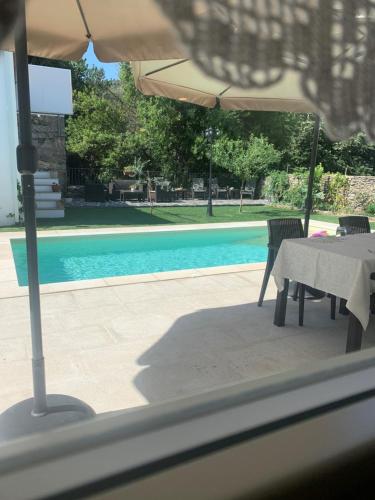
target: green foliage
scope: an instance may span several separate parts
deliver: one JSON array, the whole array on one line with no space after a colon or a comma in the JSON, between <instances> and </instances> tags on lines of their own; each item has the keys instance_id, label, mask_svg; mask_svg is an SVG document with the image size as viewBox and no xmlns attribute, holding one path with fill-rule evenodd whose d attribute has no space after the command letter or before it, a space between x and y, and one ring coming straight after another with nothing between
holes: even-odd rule
<instances>
[{"instance_id":1,"label":"green foliage","mask_svg":"<svg viewBox=\"0 0 375 500\"><path fill-rule=\"evenodd\" d=\"M299 169L294 172L292 178L288 178L287 174L280 172L276 176L274 171L272 175L276 180L266 178L266 185L272 186L276 183L277 190L274 196L278 193L278 200L274 199L273 201L283 202L299 209L304 209L307 194L309 171L305 169ZM320 208L324 198L324 194L321 187L324 170L322 165L317 165L315 169L312 196L313 202L313 208ZM271 197L273 192L270 189ZM288 179L288 185L286 182Z\"/></svg>"},{"instance_id":2,"label":"green foliage","mask_svg":"<svg viewBox=\"0 0 375 500\"><path fill-rule=\"evenodd\" d=\"M331 141L326 134L324 128L324 123L319 137L317 161L323 164L326 172L340 172L347 175L374 175L375 171L375 145L367 143L365 135L360 133L345 141ZM310 162L314 122L312 115L301 115L304 117L289 131L289 143L283 152L283 163L288 165L290 171L303 167L307 167Z\"/></svg>"},{"instance_id":3,"label":"green foliage","mask_svg":"<svg viewBox=\"0 0 375 500\"><path fill-rule=\"evenodd\" d=\"M131 175L138 178L139 179L141 179L144 173L144 170L149 161L144 161L139 157L135 157L132 165L124 167L123 171L124 175L126 173L132 174Z\"/></svg>"},{"instance_id":4,"label":"green foliage","mask_svg":"<svg viewBox=\"0 0 375 500\"><path fill-rule=\"evenodd\" d=\"M93 92L76 91L74 95L75 107L75 115L67 120L66 127L67 140L66 145L69 152L76 153L83 161L85 165L94 168L100 168L102 172L102 178L107 179L111 177L111 172L119 170L129 159L126 154L127 128L127 119L122 109L116 105L114 101L109 100Z\"/></svg>"},{"instance_id":5,"label":"green foliage","mask_svg":"<svg viewBox=\"0 0 375 500\"><path fill-rule=\"evenodd\" d=\"M288 174L284 171L275 171L277 170L271 172L266 178L263 190L263 196L268 200L272 202L278 203L282 201L284 197L285 193L289 188L289 178Z\"/></svg>"},{"instance_id":6,"label":"green foliage","mask_svg":"<svg viewBox=\"0 0 375 500\"><path fill-rule=\"evenodd\" d=\"M280 154L266 138L251 135L247 141L239 139L231 139L226 136L219 138L213 146L213 161L221 167L228 170L238 176L241 180L243 184L250 179L258 179L267 174L270 169L278 167L280 160Z\"/></svg>"},{"instance_id":7,"label":"green foliage","mask_svg":"<svg viewBox=\"0 0 375 500\"><path fill-rule=\"evenodd\" d=\"M302 114L244 111L227 111L220 109L210 109L164 98L143 96L135 87L130 67L127 63L121 63L119 81L106 81L103 70L89 66L85 60L76 62L56 61L32 57L30 63L71 69L74 92L74 116L68 119L66 133L68 151L73 154L76 164L98 169L103 180L110 179L137 158L147 162L147 168L179 184L186 184L188 177L195 173L202 175L208 171L210 148L204 136L204 130L211 126L220 130L220 137L214 143L214 175L226 177L231 184L236 185L251 178L260 178L281 167L288 173L296 173L299 180L306 179L301 172L309 166L314 124L313 115ZM364 134L359 134L346 141L332 142L322 129L319 139L317 162L323 164L326 172L368 175L375 173L375 146L367 143ZM291 203L302 206L305 187L301 185L290 185L289 196ZM315 206L322 206L320 190L314 188ZM275 191L275 199L279 197L276 176L270 189ZM343 203L338 200L334 204L338 206Z\"/></svg>"},{"instance_id":8,"label":"green foliage","mask_svg":"<svg viewBox=\"0 0 375 500\"><path fill-rule=\"evenodd\" d=\"M366 213L372 216L374 216L375 214L375 202L373 201L369 203L366 208Z\"/></svg>"},{"instance_id":9,"label":"green foliage","mask_svg":"<svg viewBox=\"0 0 375 500\"><path fill-rule=\"evenodd\" d=\"M324 199L326 203L328 208L336 212L339 212L345 209L348 205L347 200L347 195L349 186L349 182L347 177L339 172L327 175L323 182Z\"/></svg>"}]
</instances>

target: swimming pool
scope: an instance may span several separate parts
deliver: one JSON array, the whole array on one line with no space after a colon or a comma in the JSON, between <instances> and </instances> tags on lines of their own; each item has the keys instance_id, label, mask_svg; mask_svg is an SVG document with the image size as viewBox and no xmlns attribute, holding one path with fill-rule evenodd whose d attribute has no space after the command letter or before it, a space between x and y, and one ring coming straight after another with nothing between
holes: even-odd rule
<instances>
[{"instance_id":1,"label":"swimming pool","mask_svg":"<svg viewBox=\"0 0 375 500\"><path fill-rule=\"evenodd\" d=\"M264 262L267 256L267 230L263 228L212 229L114 234L60 237L42 237L38 239L39 259L39 276L41 284L129 275L144 274L157 272L218 266L236 264ZM12 239L11 244L19 285L23 286L27 285L26 247L24 239Z\"/></svg>"}]
</instances>

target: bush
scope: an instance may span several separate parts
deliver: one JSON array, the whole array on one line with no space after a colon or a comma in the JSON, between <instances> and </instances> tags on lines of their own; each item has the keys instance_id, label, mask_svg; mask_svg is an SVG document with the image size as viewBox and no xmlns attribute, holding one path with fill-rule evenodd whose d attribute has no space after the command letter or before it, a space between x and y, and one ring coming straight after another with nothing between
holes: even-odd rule
<instances>
[{"instance_id":1,"label":"bush","mask_svg":"<svg viewBox=\"0 0 375 500\"><path fill-rule=\"evenodd\" d=\"M368 204L366 208L366 213L369 215L373 215L371 216L375 215L375 203L373 200L372 202Z\"/></svg>"},{"instance_id":2,"label":"bush","mask_svg":"<svg viewBox=\"0 0 375 500\"><path fill-rule=\"evenodd\" d=\"M278 203L282 201L284 197L285 193L289 188L289 177L287 173L283 171L274 171L266 178L265 183L263 190L263 196L270 201Z\"/></svg>"},{"instance_id":3,"label":"bush","mask_svg":"<svg viewBox=\"0 0 375 500\"><path fill-rule=\"evenodd\" d=\"M305 206L305 202L307 194L309 171L305 169L301 169L293 172L294 182L285 193L283 200L287 203L299 209L303 209ZM324 194L321 187L321 182L323 174L323 166L320 164L316 166L315 171L312 196L313 198L313 208L320 208L324 200Z\"/></svg>"},{"instance_id":4,"label":"bush","mask_svg":"<svg viewBox=\"0 0 375 500\"><path fill-rule=\"evenodd\" d=\"M344 175L340 173L336 173L334 174L330 174L325 178L324 183L324 199L329 208L335 212L339 212L347 208L348 203L348 199L347 195L348 193L349 183L348 178Z\"/></svg>"}]
</instances>

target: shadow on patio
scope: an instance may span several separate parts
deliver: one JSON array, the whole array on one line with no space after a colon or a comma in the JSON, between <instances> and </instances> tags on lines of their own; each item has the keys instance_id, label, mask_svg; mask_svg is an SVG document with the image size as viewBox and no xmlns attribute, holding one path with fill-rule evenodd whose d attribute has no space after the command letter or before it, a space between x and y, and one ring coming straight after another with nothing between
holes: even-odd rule
<instances>
[{"instance_id":1,"label":"shadow on patio","mask_svg":"<svg viewBox=\"0 0 375 500\"><path fill-rule=\"evenodd\" d=\"M138 358L139 363L146 368L135 377L134 383L137 388L149 402L158 402L202 392L222 385L265 377L290 370L320 360L345 354L347 318L338 314L336 321L329 320L329 300L315 301L309 300L305 311L305 327L298 327L298 305L289 298L286 328L278 328L272 324L275 300L268 300L261 309L254 303L226 307L205 309L183 316L177 320L164 336ZM375 338L373 320L364 337L363 348L375 346Z\"/></svg>"}]
</instances>

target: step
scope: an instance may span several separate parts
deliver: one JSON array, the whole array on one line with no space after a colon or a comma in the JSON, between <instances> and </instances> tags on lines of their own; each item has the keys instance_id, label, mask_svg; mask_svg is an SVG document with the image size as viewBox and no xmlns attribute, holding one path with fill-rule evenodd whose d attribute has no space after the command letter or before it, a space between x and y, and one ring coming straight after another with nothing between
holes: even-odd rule
<instances>
[{"instance_id":1,"label":"step","mask_svg":"<svg viewBox=\"0 0 375 500\"><path fill-rule=\"evenodd\" d=\"M35 172L34 177L34 179L44 179L53 177L57 177L57 172L54 170L46 171L42 170L44 171L38 170L40 171Z\"/></svg>"},{"instance_id":2,"label":"step","mask_svg":"<svg viewBox=\"0 0 375 500\"><path fill-rule=\"evenodd\" d=\"M39 209L53 209L57 208L57 203L58 205L59 200L36 200L36 208Z\"/></svg>"},{"instance_id":3,"label":"step","mask_svg":"<svg viewBox=\"0 0 375 500\"><path fill-rule=\"evenodd\" d=\"M50 190L51 191L45 192L36 192L35 197L36 200L39 201L60 200L61 198L61 192L54 192Z\"/></svg>"},{"instance_id":4,"label":"step","mask_svg":"<svg viewBox=\"0 0 375 500\"><path fill-rule=\"evenodd\" d=\"M50 185L35 185L35 192L40 192L38 193L45 192L43 193L49 192L47 193L52 192L52 189ZM61 194L60 192L59 194Z\"/></svg>"},{"instance_id":5,"label":"step","mask_svg":"<svg viewBox=\"0 0 375 500\"><path fill-rule=\"evenodd\" d=\"M35 181L35 185L47 185L49 186L53 184L59 184L59 180L58 178L54 178L50 177L48 178L36 178Z\"/></svg>"},{"instance_id":6,"label":"step","mask_svg":"<svg viewBox=\"0 0 375 500\"><path fill-rule=\"evenodd\" d=\"M50 171L36 171L34 175L34 179L50 178Z\"/></svg>"},{"instance_id":7,"label":"step","mask_svg":"<svg viewBox=\"0 0 375 500\"><path fill-rule=\"evenodd\" d=\"M36 212L36 217L39 218L63 218L65 214L64 213L64 209L51 209L45 208L47 209L37 209Z\"/></svg>"}]
</instances>

